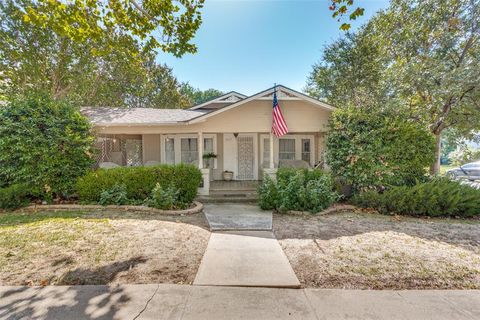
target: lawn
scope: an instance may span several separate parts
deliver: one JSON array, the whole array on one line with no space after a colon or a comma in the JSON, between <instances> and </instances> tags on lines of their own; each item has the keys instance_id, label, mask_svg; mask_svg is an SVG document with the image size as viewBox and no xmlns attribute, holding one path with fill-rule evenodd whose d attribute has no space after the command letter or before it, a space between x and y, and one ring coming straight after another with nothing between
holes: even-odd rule
<instances>
[{"instance_id":1,"label":"lawn","mask_svg":"<svg viewBox=\"0 0 480 320\"><path fill-rule=\"evenodd\" d=\"M203 214L186 217L168 217L152 214L107 212L89 213L76 212L72 213L24 213L0 214L0 285L48 285L136 283L192 283L211 233L207 232Z\"/></svg>"},{"instance_id":2,"label":"lawn","mask_svg":"<svg viewBox=\"0 0 480 320\"><path fill-rule=\"evenodd\" d=\"M321 216L306 216L274 215L274 231L302 285L306 287L364 289L480 289L480 221L470 221L422 219L381 215L370 213L343 213Z\"/></svg>"}]
</instances>

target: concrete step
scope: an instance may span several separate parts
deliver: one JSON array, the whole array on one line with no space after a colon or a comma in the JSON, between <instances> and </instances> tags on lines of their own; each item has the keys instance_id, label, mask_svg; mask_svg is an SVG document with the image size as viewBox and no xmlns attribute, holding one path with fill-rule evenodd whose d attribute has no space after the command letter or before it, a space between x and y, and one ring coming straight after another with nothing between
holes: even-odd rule
<instances>
[{"instance_id":1,"label":"concrete step","mask_svg":"<svg viewBox=\"0 0 480 320\"><path fill-rule=\"evenodd\" d=\"M247 196L252 195L256 195L258 191L254 190L214 190L210 189L209 194L209 195L216 196L224 196L241 197L247 195Z\"/></svg>"},{"instance_id":2,"label":"concrete step","mask_svg":"<svg viewBox=\"0 0 480 320\"><path fill-rule=\"evenodd\" d=\"M220 195L211 195L207 196L197 196L196 200L203 203L255 203L258 199L256 195L248 195L236 196L228 195L224 196Z\"/></svg>"}]
</instances>

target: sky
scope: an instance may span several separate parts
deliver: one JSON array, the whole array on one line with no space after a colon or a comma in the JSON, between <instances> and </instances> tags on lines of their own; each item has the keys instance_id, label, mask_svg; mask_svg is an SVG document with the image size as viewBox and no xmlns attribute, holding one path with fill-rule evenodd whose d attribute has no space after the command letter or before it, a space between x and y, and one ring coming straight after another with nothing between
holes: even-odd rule
<instances>
[{"instance_id":1,"label":"sky","mask_svg":"<svg viewBox=\"0 0 480 320\"><path fill-rule=\"evenodd\" d=\"M198 46L198 52L194 54L187 54L180 58L175 58L172 54L160 53L157 58L158 63L164 63L173 68L173 72L180 82L188 82L194 87L202 89L214 88L225 92L234 91L249 95L256 93L273 86L274 83L281 84L301 92L314 63L319 61L324 47L345 33L338 29L341 23L332 18L327 0L206 0L202 13L203 22L193 41ZM359 0L354 3L366 9L364 16L351 23L353 31L381 9L387 7L388 0Z\"/></svg>"}]
</instances>

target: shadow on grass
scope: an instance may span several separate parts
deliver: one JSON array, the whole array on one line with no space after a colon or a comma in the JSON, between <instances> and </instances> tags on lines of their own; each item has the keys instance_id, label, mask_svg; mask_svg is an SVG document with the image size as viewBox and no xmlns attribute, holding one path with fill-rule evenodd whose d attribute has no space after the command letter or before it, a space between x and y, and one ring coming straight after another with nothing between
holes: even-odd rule
<instances>
[{"instance_id":1,"label":"shadow on grass","mask_svg":"<svg viewBox=\"0 0 480 320\"><path fill-rule=\"evenodd\" d=\"M0 319L112 319L118 317L118 313L122 305L131 300L130 296L125 292L122 286L111 287L104 285L86 286L58 286L36 287L12 287L0 292ZM60 284L87 284L108 283L120 272L128 270L138 264L147 261L143 258L137 257L97 268L87 269L80 268L71 271L64 275Z\"/></svg>"}]
</instances>

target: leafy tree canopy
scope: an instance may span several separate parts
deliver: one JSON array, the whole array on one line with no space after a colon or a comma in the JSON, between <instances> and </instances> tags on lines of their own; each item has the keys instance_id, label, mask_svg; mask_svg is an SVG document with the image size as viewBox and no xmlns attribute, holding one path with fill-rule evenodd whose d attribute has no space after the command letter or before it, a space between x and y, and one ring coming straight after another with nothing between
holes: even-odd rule
<instances>
[{"instance_id":1,"label":"leafy tree canopy","mask_svg":"<svg viewBox=\"0 0 480 320\"><path fill-rule=\"evenodd\" d=\"M30 91L43 91L58 99L67 99L79 105L127 107L186 107L189 101L179 92L180 84L167 66L157 64L153 53L144 52L132 57L131 53L140 51L138 41L114 29L106 38L88 38L78 41L57 32L56 27L47 24L41 28L25 20L23 8L34 6L32 0L8 0L0 3L0 76L0 95L11 96L26 94ZM113 45L116 49L110 50Z\"/></svg>"},{"instance_id":2,"label":"leafy tree canopy","mask_svg":"<svg viewBox=\"0 0 480 320\"><path fill-rule=\"evenodd\" d=\"M385 109L399 110L410 118L423 123L436 137L436 159L431 168L431 173L438 173L440 158L440 136L445 129L452 128L466 134L480 128L480 84L480 0L393 0L389 8L378 14L356 33L345 37L326 48L321 62L314 66L307 85L307 91L316 96L325 98L338 106L352 105Z\"/></svg>"},{"instance_id":3,"label":"leafy tree canopy","mask_svg":"<svg viewBox=\"0 0 480 320\"><path fill-rule=\"evenodd\" d=\"M203 91L197 88L195 88L188 83L184 83L181 88L181 93L189 99L190 103L190 105L197 105L210 100L218 97L224 94L222 91L215 89L211 88Z\"/></svg>"},{"instance_id":4,"label":"leafy tree canopy","mask_svg":"<svg viewBox=\"0 0 480 320\"><path fill-rule=\"evenodd\" d=\"M138 42L141 50L149 52L153 49L160 49L178 56L188 52L192 53L196 51L196 46L190 43L201 23L200 10L203 6L204 0L115 0L101 1L83 0L71 2L56 0L37 0L34 2L16 1L23 14L23 19L38 27L51 29L60 36L76 42L101 41L106 41L108 45L103 48L105 52L121 49L115 41L109 43L108 39L114 34L130 42ZM93 54L104 53L99 51L92 51ZM136 50L130 52L136 54Z\"/></svg>"}]
</instances>

